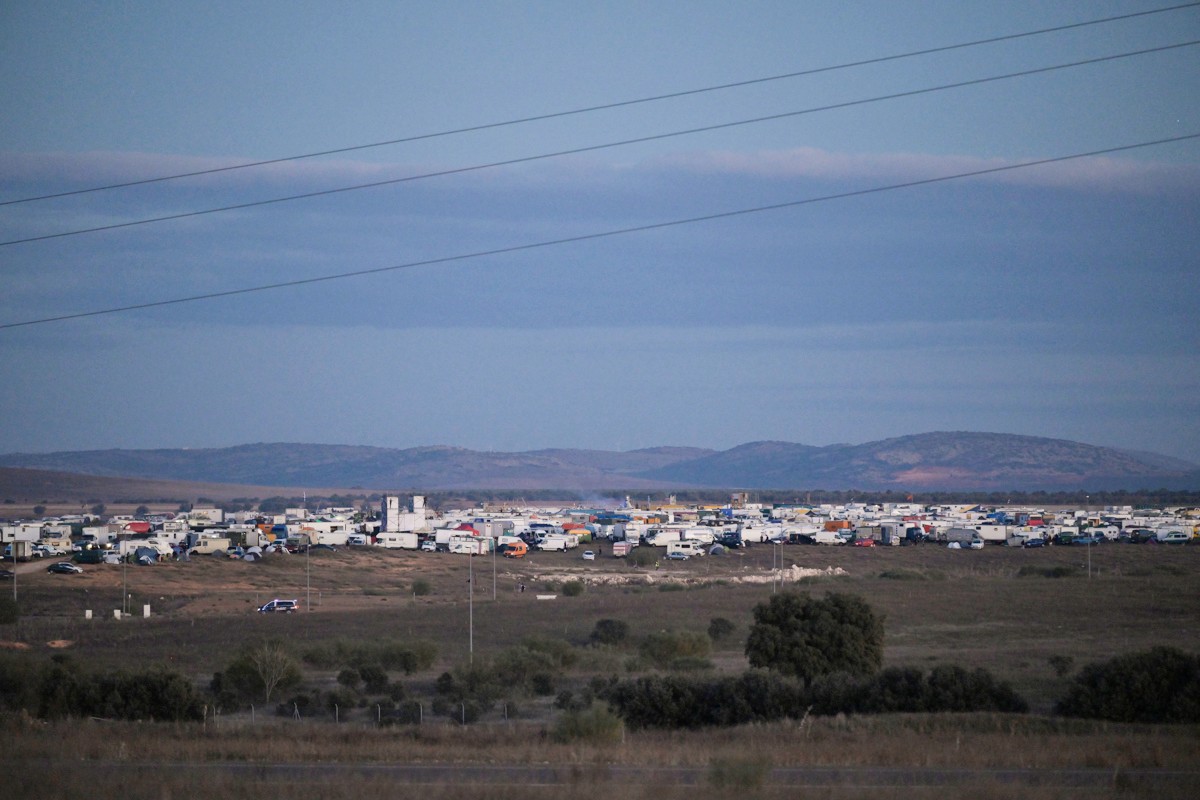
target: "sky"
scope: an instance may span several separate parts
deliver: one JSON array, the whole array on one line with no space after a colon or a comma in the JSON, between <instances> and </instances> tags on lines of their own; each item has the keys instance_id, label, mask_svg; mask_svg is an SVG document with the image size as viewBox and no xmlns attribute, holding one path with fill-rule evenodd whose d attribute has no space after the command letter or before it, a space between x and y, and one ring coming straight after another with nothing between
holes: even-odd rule
<instances>
[{"instance_id":1,"label":"sky","mask_svg":"<svg viewBox=\"0 0 1200 800\"><path fill-rule=\"evenodd\" d=\"M564 447L622 450L665 445L725 448L763 439L825 445L952 429L1054 437L1200 460L1200 138L1200 89L1200 6L966 47L943 48L1171 6L1172 2L712 2L64 2L0 4L0 452L223 446L254 442L305 442L407 447L439 444L505 452ZM45 195L332 150L344 152L180 179L32 201ZM153 303L342 275L348 277L167 305ZM387 185L262 205L245 204L389 180ZM141 224L129 223L232 206L242 208ZM136 310L37 322L150 303Z\"/></svg>"}]
</instances>

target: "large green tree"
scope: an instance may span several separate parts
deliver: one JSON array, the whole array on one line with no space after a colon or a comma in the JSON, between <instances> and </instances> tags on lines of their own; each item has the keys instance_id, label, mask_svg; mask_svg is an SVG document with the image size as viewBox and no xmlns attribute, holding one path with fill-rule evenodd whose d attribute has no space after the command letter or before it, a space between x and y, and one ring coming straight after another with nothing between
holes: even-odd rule
<instances>
[{"instance_id":1,"label":"large green tree","mask_svg":"<svg viewBox=\"0 0 1200 800\"><path fill-rule=\"evenodd\" d=\"M746 645L746 653L752 666L771 669L800 678L807 684L817 677L834 672L868 675L877 671L882 664L883 644L883 621L866 601L855 595L832 593L824 598L814 598L806 593L785 592L771 597L768 602L756 606L753 612L754 620Z\"/></svg>"}]
</instances>

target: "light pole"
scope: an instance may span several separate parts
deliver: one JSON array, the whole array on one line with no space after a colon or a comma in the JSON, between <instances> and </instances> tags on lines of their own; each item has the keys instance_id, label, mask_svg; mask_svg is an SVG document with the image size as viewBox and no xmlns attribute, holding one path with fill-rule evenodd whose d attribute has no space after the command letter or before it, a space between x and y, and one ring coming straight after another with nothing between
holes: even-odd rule
<instances>
[{"instance_id":1,"label":"light pole","mask_svg":"<svg viewBox=\"0 0 1200 800\"><path fill-rule=\"evenodd\" d=\"M127 569L128 563L128 539L126 534L122 534L120 538L122 566L122 617L128 615Z\"/></svg>"},{"instance_id":2,"label":"light pole","mask_svg":"<svg viewBox=\"0 0 1200 800\"><path fill-rule=\"evenodd\" d=\"M306 598L307 612L311 612L311 540L306 536L306 545L305 549L306 557Z\"/></svg>"},{"instance_id":3,"label":"light pole","mask_svg":"<svg viewBox=\"0 0 1200 800\"><path fill-rule=\"evenodd\" d=\"M468 581L469 607L469 664L473 664L473 563L474 553L468 552L469 562L469 577Z\"/></svg>"}]
</instances>

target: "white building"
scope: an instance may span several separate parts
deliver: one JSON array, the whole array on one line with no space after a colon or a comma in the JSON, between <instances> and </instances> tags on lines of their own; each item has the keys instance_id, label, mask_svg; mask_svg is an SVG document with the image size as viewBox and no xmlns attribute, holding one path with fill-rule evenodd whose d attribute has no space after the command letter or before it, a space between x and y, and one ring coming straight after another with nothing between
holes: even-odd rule
<instances>
[{"instance_id":1,"label":"white building","mask_svg":"<svg viewBox=\"0 0 1200 800\"><path fill-rule=\"evenodd\" d=\"M426 525L426 511L423 496L412 496L412 510L404 510L399 496L385 496L381 505L381 521L380 530L381 534L388 533L412 532L424 529Z\"/></svg>"}]
</instances>

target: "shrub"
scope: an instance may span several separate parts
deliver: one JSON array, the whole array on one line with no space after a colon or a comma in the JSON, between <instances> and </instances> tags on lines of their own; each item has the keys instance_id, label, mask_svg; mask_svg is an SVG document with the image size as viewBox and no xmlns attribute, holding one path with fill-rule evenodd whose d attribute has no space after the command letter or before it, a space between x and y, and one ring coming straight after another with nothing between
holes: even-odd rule
<instances>
[{"instance_id":1,"label":"shrub","mask_svg":"<svg viewBox=\"0 0 1200 800\"><path fill-rule=\"evenodd\" d=\"M589 638L590 642L594 644L615 646L624 642L628 634L628 624L621 620L611 619L602 619L597 621Z\"/></svg>"},{"instance_id":2,"label":"shrub","mask_svg":"<svg viewBox=\"0 0 1200 800\"><path fill-rule=\"evenodd\" d=\"M406 644L393 640L385 640L370 642L350 642L338 639L309 647L303 652L302 657L305 663L320 669L332 669L340 667L353 667L361 670L365 665L377 665L386 670L402 671L408 674L428 669L436 659L437 649L431 642L418 640Z\"/></svg>"},{"instance_id":3,"label":"shrub","mask_svg":"<svg viewBox=\"0 0 1200 800\"><path fill-rule=\"evenodd\" d=\"M799 677L808 683L818 676L840 671L856 674L871 674L881 666L883 651L883 623L866 601L855 595L832 593L823 599L814 599L806 593L785 592L771 597L767 603L756 606L753 612L755 622L750 631L745 651L752 666L768 668Z\"/></svg>"},{"instance_id":4,"label":"shrub","mask_svg":"<svg viewBox=\"0 0 1200 800\"><path fill-rule=\"evenodd\" d=\"M665 631L650 634L642 642L638 650L642 657L659 668L666 668L675 660L688 657L705 658L711 653L711 641L707 635L691 632L678 632Z\"/></svg>"},{"instance_id":5,"label":"shrub","mask_svg":"<svg viewBox=\"0 0 1200 800\"><path fill-rule=\"evenodd\" d=\"M331 714L335 713L341 718L343 717L358 704L359 699L356 693L352 691L343 689L341 690L336 689L328 692L325 698L325 707Z\"/></svg>"},{"instance_id":6,"label":"shrub","mask_svg":"<svg viewBox=\"0 0 1200 800\"><path fill-rule=\"evenodd\" d=\"M584 591L584 585L582 581L576 580L565 582L562 588L562 593L568 597L573 597L581 595Z\"/></svg>"},{"instance_id":7,"label":"shrub","mask_svg":"<svg viewBox=\"0 0 1200 800\"><path fill-rule=\"evenodd\" d=\"M602 705L595 705L585 709L568 711L559 717L556 721L551 734L555 741L565 743L581 741L597 744L620 742L624 725L620 717Z\"/></svg>"},{"instance_id":8,"label":"shrub","mask_svg":"<svg viewBox=\"0 0 1200 800\"><path fill-rule=\"evenodd\" d=\"M361 676L358 670L352 668L348 668L340 671L337 676L337 682L344 687L351 690L356 689L361 681Z\"/></svg>"},{"instance_id":9,"label":"shrub","mask_svg":"<svg viewBox=\"0 0 1200 800\"><path fill-rule=\"evenodd\" d=\"M412 592L414 596L426 596L430 594L432 590L430 582L425 579L417 579L412 582Z\"/></svg>"},{"instance_id":10,"label":"shrub","mask_svg":"<svg viewBox=\"0 0 1200 800\"><path fill-rule=\"evenodd\" d=\"M222 688L231 691L244 701L251 701L261 696L266 703L270 703L272 695L277 691L285 691L298 685L303 678L298 665L282 643L275 641L263 641L258 644L245 647L223 673Z\"/></svg>"},{"instance_id":11,"label":"shrub","mask_svg":"<svg viewBox=\"0 0 1200 800\"><path fill-rule=\"evenodd\" d=\"M657 565L659 558L658 554L655 549L647 547L636 547L628 555L626 561L631 565L637 567L651 567Z\"/></svg>"},{"instance_id":12,"label":"shrub","mask_svg":"<svg viewBox=\"0 0 1200 800\"><path fill-rule=\"evenodd\" d=\"M381 693L386 691L388 686L388 676L386 671L378 664L366 664L357 669L366 691L372 693Z\"/></svg>"},{"instance_id":13,"label":"shrub","mask_svg":"<svg viewBox=\"0 0 1200 800\"><path fill-rule=\"evenodd\" d=\"M924 573L915 570L905 569L894 569L881 572L878 576L882 579L890 580L913 581L921 581L929 579Z\"/></svg>"},{"instance_id":14,"label":"shrub","mask_svg":"<svg viewBox=\"0 0 1200 800\"><path fill-rule=\"evenodd\" d=\"M1200 723L1200 658L1175 648L1160 646L1150 650L1116 657L1106 662L1088 664L1074 679L1066 696L1057 704L1056 711L1066 716L1094 718L1122 722L1163 723Z\"/></svg>"},{"instance_id":15,"label":"shrub","mask_svg":"<svg viewBox=\"0 0 1200 800\"><path fill-rule=\"evenodd\" d=\"M716 642L729 636L734 632L735 628L734 624L729 620L723 617L711 618L708 628L708 634L709 638Z\"/></svg>"}]
</instances>

